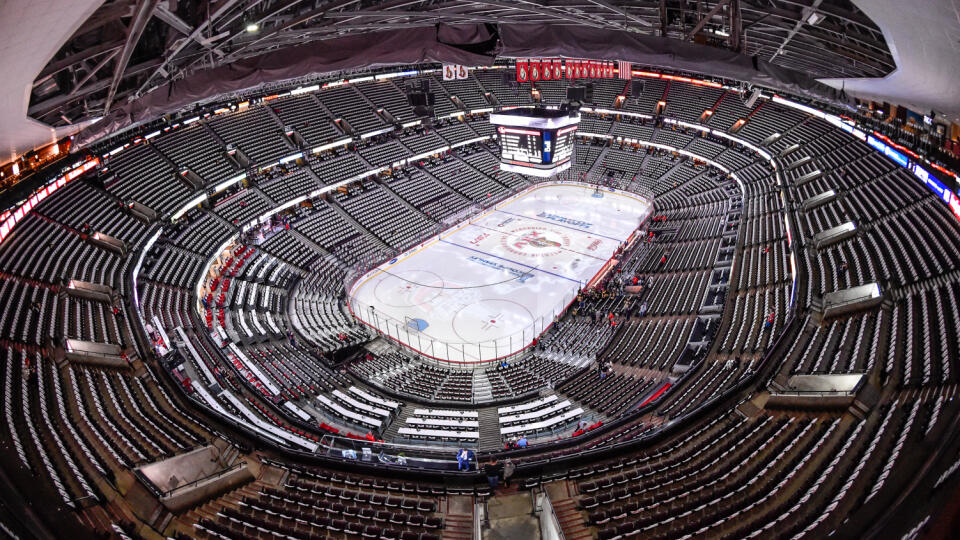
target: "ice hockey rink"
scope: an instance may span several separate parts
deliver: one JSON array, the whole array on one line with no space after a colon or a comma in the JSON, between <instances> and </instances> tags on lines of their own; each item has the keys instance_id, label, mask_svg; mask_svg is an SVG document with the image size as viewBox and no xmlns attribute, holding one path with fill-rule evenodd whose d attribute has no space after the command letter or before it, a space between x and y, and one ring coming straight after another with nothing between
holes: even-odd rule
<instances>
[{"instance_id":1,"label":"ice hockey rink","mask_svg":"<svg viewBox=\"0 0 960 540\"><path fill-rule=\"evenodd\" d=\"M357 318L423 355L451 362L484 362L507 356L527 347L575 297L579 288L586 286L609 264L618 246L629 239L651 213L651 202L634 194L575 183L553 183L534 186L465 221L369 271L354 283L349 294L350 309Z\"/></svg>"}]
</instances>

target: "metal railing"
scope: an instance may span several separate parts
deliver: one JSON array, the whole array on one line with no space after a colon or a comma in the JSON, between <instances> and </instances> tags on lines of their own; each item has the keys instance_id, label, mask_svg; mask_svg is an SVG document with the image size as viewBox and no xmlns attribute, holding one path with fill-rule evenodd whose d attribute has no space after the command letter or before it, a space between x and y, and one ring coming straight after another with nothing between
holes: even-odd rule
<instances>
[{"instance_id":1,"label":"metal railing","mask_svg":"<svg viewBox=\"0 0 960 540\"><path fill-rule=\"evenodd\" d=\"M424 361L437 364L465 368L481 364L488 364L495 361L512 360L525 353L533 344L533 340L539 336L547 329L564 313L569 305L576 297L576 291L570 291L561 295L561 300L539 317L517 331L493 339L474 342L462 342L433 338L421 332L418 327L414 328L415 321L403 321L377 310L375 306L362 302L352 295L348 297L348 306L353 316L359 321L389 340L398 344L411 351Z\"/></svg>"},{"instance_id":2,"label":"metal railing","mask_svg":"<svg viewBox=\"0 0 960 540\"><path fill-rule=\"evenodd\" d=\"M476 457L479 450L461 444L454 446L435 446L364 440L325 434L319 442L320 447L333 456L363 462L381 464L387 466L412 467L437 470L459 470L456 455L462 447L469 450L472 457L470 461L472 472L480 469Z\"/></svg>"}]
</instances>

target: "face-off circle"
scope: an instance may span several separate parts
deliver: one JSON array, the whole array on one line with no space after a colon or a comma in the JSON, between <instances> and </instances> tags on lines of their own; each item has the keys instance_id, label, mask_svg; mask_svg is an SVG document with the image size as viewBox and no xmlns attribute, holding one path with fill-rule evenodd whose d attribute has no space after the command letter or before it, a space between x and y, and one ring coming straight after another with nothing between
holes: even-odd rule
<instances>
[{"instance_id":1,"label":"face-off circle","mask_svg":"<svg viewBox=\"0 0 960 540\"><path fill-rule=\"evenodd\" d=\"M516 255L534 257L546 257L559 254L570 245L570 238L555 230L543 227L530 226L513 229L500 238L501 246L509 252Z\"/></svg>"},{"instance_id":2,"label":"face-off circle","mask_svg":"<svg viewBox=\"0 0 960 540\"><path fill-rule=\"evenodd\" d=\"M473 303L464 305L453 314L452 322L453 330L458 339L464 343L475 343L507 337L513 332L521 332L523 328L528 328L534 323L534 316L527 307L520 303L505 299L482 299ZM515 338L521 340L521 336Z\"/></svg>"},{"instance_id":3,"label":"face-off circle","mask_svg":"<svg viewBox=\"0 0 960 540\"><path fill-rule=\"evenodd\" d=\"M374 298L381 304L388 306L399 308L427 305L441 294L445 285L445 281L441 276L434 272L426 270L408 270L389 274L375 285L374 292Z\"/></svg>"}]
</instances>

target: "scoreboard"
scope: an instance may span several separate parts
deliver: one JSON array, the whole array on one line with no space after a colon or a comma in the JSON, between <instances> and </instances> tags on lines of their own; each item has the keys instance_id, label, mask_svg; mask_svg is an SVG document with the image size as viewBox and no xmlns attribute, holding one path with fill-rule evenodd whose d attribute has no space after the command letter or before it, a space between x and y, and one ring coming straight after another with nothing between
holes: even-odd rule
<instances>
[{"instance_id":1,"label":"scoreboard","mask_svg":"<svg viewBox=\"0 0 960 540\"><path fill-rule=\"evenodd\" d=\"M540 177L548 177L568 169L571 164L575 134L579 123L579 112L553 109L515 108L491 114L490 121L495 126L501 153L500 170Z\"/></svg>"}]
</instances>

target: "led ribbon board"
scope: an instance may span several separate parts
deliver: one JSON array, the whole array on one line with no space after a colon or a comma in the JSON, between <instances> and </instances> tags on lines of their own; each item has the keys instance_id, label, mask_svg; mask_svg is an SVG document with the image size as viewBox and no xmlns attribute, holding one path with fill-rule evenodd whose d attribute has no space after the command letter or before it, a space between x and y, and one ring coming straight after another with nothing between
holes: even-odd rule
<instances>
[{"instance_id":1,"label":"led ribbon board","mask_svg":"<svg viewBox=\"0 0 960 540\"><path fill-rule=\"evenodd\" d=\"M549 177L570 168L573 150L574 139L580 118L579 112L573 112L549 109L522 109L518 108L490 114L490 121L495 127L501 151L500 170L540 177Z\"/></svg>"}]
</instances>

